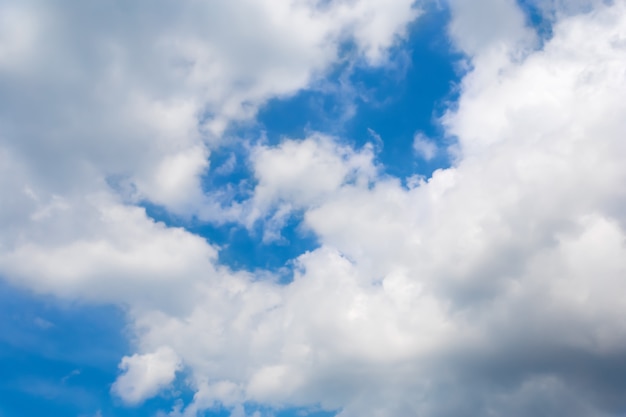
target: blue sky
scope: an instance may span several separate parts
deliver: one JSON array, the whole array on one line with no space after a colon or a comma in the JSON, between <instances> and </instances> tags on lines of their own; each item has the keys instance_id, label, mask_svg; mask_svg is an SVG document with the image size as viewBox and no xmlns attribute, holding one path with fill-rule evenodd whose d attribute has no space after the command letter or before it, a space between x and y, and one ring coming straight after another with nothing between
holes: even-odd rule
<instances>
[{"instance_id":1,"label":"blue sky","mask_svg":"<svg viewBox=\"0 0 626 417\"><path fill-rule=\"evenodd\" d=\"M0 237L0 416L332 417L417 415L427 417L490 415L625 416L626 332L623 327L626 220L624 122L626 7L623 2L530 0L428 1L232 2L137 2L133 9L105 1L80 5L6 0L0 4Z\"/></svg>"}]
</instances>

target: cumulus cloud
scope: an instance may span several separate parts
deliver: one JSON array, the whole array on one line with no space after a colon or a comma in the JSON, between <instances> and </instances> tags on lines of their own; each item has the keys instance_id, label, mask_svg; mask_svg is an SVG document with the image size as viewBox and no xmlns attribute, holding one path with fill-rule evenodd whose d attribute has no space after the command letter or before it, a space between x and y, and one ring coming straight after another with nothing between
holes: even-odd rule
<instances>
[{"instance_id":1,"label":"cumulus cloud","mask_svg":"<svg viewBox=\"0 0 626 417\"><path fill-rule=\"evenodd\" d=\"M27 287L37 292L100 303L116 303L137 315L137 324L154 313L173 315L191 314L209 292L226 298L245 289L252 275L233 272L217 264L217 250L201 237L151 220L137 204L146 201L159 205L176 215L190 216L198 212L211 219L236 216L225 212L204 193L200 176L210 174L209 155L223 141L222 134L231 122L250 119L267 99L289 95L316 82L341 61L352 60L361 65L386 65L386 51L406 34L406 26L420 14L412 0L399 0L390 6L371 0L322 2L312 1L168 2L140 2L125 6L108 2L82 3L68 9L62 2L26 1L0 1L0 158L0 227L0 274L14 284ZM123 360L125 373L114 387L117 394L133 403L156 393L173 378L173 360L164 360L160 345ZM153 362L167 365L154 381L148 369Z\"/></svg>"},{"instance_id":2,"label":"cumulus cloud","mask_svg":"<svg viewBox=\"0 0 626 417\"><path fill-rule=\"evenodd\" d=\"M126 403L132 405L137 405L147 398L151 397L173 382L176 373L181 367L180 361L176 354L171 348L166 347L162 347L151 353L140 355L136 354L131 356L124 357L119 366L123 373L112 386L112 392L119 396Z\"/></svg>"},{"instance_id":3,"label":"cumulus cloud","mask_svg":"<svg viewBox=\"0 0 626 417\"><path fill-rule=\"evenodd\" d=\"M261 214L265 214L277 205L287 209L281 212L287 215L291 210L314 206L338 191L346 183L366 184L376 176L377 169L372 163L372 146L368 145L360 150L355 150L348 146L342 145L331 137L317 134L300 141L289 140L276 147L259 146L253 153L251 158L254 168L254 173L258 183L255 190L249 221L256 221Z\"/></svg>"},{"instance_id":4,"label":"cumulus cloud","mask_svg":"<svg viewBox=\"0 0 626 417\"><path fill-rule=\"evenodd\" d=\"M385 51L405 34L407 24L420 14L410 0L396 0L391 7L372 0L320 2L306 1L247 1L221 3L195 1L181 3L140 1L128 7L106 2L85 3L68 9L62 3L29 0L22 2L5 1L0 4L0 92L5 99L0 105L0 148L29 167L29 180L56 194L95 192L113 184L124 190L127 202L148 200L178 214L191 215L207 203L198 177L209 170L207 159L212 148L218 146L224 129L233 121L252 118L260 105L271 98L289 95L316 82L340 60L351 59L374 65L385 65ZM346 43L355 43L354 56L341 56Z\"/></svg>"},{"instance_id":5,"label":"cumulus cloud","mask_svg":"<svg viewBox=\"0 0 626 417\"><path fill-rule=\"evenodd\" d=\"M625 405L619 396L624 380L598 371L602 365L619 361L624 355L623 303L619 295L624 289L624 196L618 192L626 174L620 162L625 151L621 138L624 110L619 93L624 86L623 65L624 7L616 5L564 20L554 27L554 37L542 48L523 57L501 54L495 62L488 47L478 53L474 69L464 80L458 108L443 118L449 133L458 137L459 158L453 168L438 171L428 180L407 190L398 179L377 176L373 184L334 181L311 201L293 192L289 180L272 182L273 198L305 206L305 224L319 237L323 247L298 258L299 271L291 284L273 288L275 300L265 311L258 311L253 341L266 341L272 348L260 344L247 358L253 368L239 382L240 396L277 405L317 404L342 410L340 415L528 415L539 409L550 415L611 415ZM263 151L280 160L287 148L291 155L310 154L311 141L291 141ZM324 168L325 159L309 158L309 172ZM259 194L268 196L259 160Z\"/></svg>"},{"instance_id":6,"label":"cumulus cloud","mask_svg":"<svg viewBox=\"0 0 626 417\"><path fill-rule=\"evenodd\" d=\"M423 158L427 161L432 160L435 156L437 152L437 146L434 142L421 132L417 132L414 136L413 141L413 149L416 153L418 155Z\"/></svg>"},{"instance_id":7,"label":"cumulus cloud","mask_svg":"<svg viewBox=\"0 0 626 417\"><path fill-rule=\"evenodd\" d=\"M242 17L225 5L219 14L245 20L260 13L249 33L201 24L191 17L210 16L206 6L173 14L191 27L165 25L164 36L136 59L167 64L167 78L134 79L135 93L128 97L115 87L96 94L101 110L124 114L122 128L135 129L128 149L141 149L149 139L157 144L154 151L121 153L121 161L113 157L130 136L116 134L117 126L99 131L114 143L80 141L86 128L51 132L46 140L7 119L10 111L3 109L0 175L2 190L13 197L0 209L0 218L8 226L0 242L0 270L7 279L46 293L125 305L138 352L121 360L122 374L112 388L128 404L139 403L172 383L183 365L194 396L191 403L171 410L171 416L192 417L209 408L227 406L234 416L245 415L244 403L271 408L308 407L336 410L340 417L420 415L425 417L511 415L611 416L625 409L626 305L626 5L616 1L613 5L596 5L591 13L569 13L555 23L553 37L539 50L514 1L481 1L476 12L459 2L452 2L451 36L472 61L471 71L462 80L458 105L441 119L447 133L458 140L454 166L404 186L402 179L382 174L371 148L354 149L337 139L319 134L255 148L250 163L257 183L245 221L262 221L279 213L303 212L303 226L315 234L321 247L295 258L293 281L285 284L268 272L231 271L217 263L217 250L199 236L149 220L144 210L132 205L132 191L174 208L186 207L185 197L198 185L191 180L206 168L208 145L203 135L222 130L224 121L248 116L262 100L307 86L314 74L337 59L335 28L350 31L363 56L371 64L378 61L411 16L409 4L398 2L392 8L377 2L329 2L310 10L312 2L251 4ZM118 60L107 70L107 81L129 76L128 57L115 36L97 37ZM59 157L67 167L49 177L51 137L78 150ZM284 33L295 35L280 42L267 62L252 52ZM112 172L130 179L131 196L126 200L109 184ZM260 64L245 78L240 74L214 86L231 68L247 71L250 61ZM509 22L488 26L483 19L498 10ZM203 93L178 96L175 81ZM225 44L200 35L220 28ZM146 93L155 84L165 99L153 100ZM288 62L289 78L269 63ZM43 127L59 126L36 112ZM151 26L137 31L152 40ZM207 119L200 122L196 113L201 108Z\"/></svg>"}]
</instances>

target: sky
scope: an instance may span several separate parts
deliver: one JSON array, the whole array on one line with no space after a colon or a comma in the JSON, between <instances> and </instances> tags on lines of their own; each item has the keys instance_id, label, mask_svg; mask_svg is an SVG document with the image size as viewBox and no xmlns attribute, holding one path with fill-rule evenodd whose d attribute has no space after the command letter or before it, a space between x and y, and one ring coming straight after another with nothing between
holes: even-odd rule
<instances>
[{"instance_id":1,"label":"sky","mask_svg":"<svg viewBox=\"0 0 626 417\"><path fill-rule=\"evenodd\" d=\"M129 1L0 0L0 417L325 417L626 416L626 139L626 2L622 0L230 0L141 0Z\"/></svg>"}]
</instances>

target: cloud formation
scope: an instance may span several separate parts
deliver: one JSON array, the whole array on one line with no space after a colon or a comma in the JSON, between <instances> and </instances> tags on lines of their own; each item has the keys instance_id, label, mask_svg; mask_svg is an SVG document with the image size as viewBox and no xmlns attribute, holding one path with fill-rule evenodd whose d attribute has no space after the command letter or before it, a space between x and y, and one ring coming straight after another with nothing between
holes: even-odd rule
<instances>
[{"instance_id":1,"label":"cloud formation","mask_svg":"<svg viewBox=\"0 0 626 417\"><path fill-rule=\"evenodd\" d=\"M180 360L172 349L167 347L161 347L154 352L140 355L136 354L129 357L124 357L121 362L119 367L124 372L116 381L112 387L112 392L119 396L126 403L132 405L137 405L145 399L155 395L174 381L176 372L180 370L181 366Z\"/></svg>"},{"instance_id":2,"label":"cloud formation","mask_svg":"<svg viewBox=\"0 0 626 417\"><path fill-rule=\"evenodd\" d=\"M342 60L359 60L371 65L384 65L386 50L405 34L407 24L420 14L410 0L398 0L389 6L372 0L322 2L310 1L246 1L219 3L195 0L174 5L171 1L148 2L142 1L123 6L107 2L84 3L69 9L61 2L30 0L22 2L5 1L0 4L3 23L0 35L0 90L4 98L0 108L2 151L10 160L20 160L29 167L29 180L51 194L88 193L115 185L131 203L146 199L179 214L193 214L206 203L199 177L209 169L208 158L211 148L220 143L223 130L234 120L249 120L263 103L274 97L288 96L316 82ZM347 44L355 44L353 56L342 53Z\"/></svg>"},{"instance_id":3,"label":"cloud formation","mask_svg":"<svg viewBox=\"0 0 626 417\"><path fill-rule=\"evenodd\" d=\"M168 17L147 15L132 42L121 42L133 22L123 19L113 34L96 25L88 39L103 50L66 49L80 41L58 42L60 56L78 64L65 85L54 60L47 76L32 75L50 94L63 92L54 118L45 118L45 102L34 109L36 127L24 123L28 95L12 109L2 108L0 151L0 188L10 203L2 206L0 217L6 232L0 241L0 272L9 280L41 292L125 306L137 341L137 354L123 358L113 392L132 405L155 395L182 371L195 394L192 403L172 410L169 415L191 417L220 404L243 416L243 405L253 403L273 408L314 407L337 411L339 417L416 415L428 417L492 415L613 416L624 410L626 339L625 314L626 230L626 144L622 138L626 127L626 5L595 4L591 13L564 12L554 24L552 37L540 49L515 2L488 0L478 5L506 20L490 27L462 2L451 2L450 36L472 63L460 86L459 103L441 119L448 135L456 138L454 166L436 171L430 178L401 179L384 175L371 148L353 149L340 139L318 134L254 148L249 161L257 184L242 222L279 220L295 211L303 214L303 225L319 239L320 247L295 258L293 282L282 283L270 272L233 271L217 262L217 249L192 233L152 221L135 203L138 194L179 213L204 202L198 176L208 168L207 155L228 121L251 116L262 101L307 87L316 74L336 62L342 39L353 39L365 61L375 64L415 15L407 1L388 7L373 1L260 3L219 6L191 3L190 10L171 10ZM21 37L0 37L12 65L2 67L2 88L9 92L28 77L12 66L43 58L34 53L39 37L34 29ZM245 18L250 32L232 31L233 25L207 25L195 16ZM26 4L16 15L51 20L56 14L30 15ZM84 90L78 87L91 84L94 70L104 84ZM168 23L154 36L155 23Z\"/></svg>"}]
</instances>

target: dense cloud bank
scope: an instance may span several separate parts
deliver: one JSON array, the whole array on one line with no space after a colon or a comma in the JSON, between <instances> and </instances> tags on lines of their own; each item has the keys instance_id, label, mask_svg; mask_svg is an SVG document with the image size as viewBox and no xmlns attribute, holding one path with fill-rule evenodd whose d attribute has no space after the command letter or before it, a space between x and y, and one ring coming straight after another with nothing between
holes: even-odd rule
<instances>
[{"instance_id":1,"label":"dense cloud bank","mask_svg":"<svg viewBox=\"0 0 626 417\"><path fill-rule=\"evenodd\" d=\"M136 338L136 354L121 359L121 375L111 391L131 405L157 394L184 373L195 395L192 402L171 411L170 416L191 416L220 404L241 417L244 404L336 410L340 416L614 416L626 410L626 299L626 163L626 4L591 2L565 9L557 2L540 3L553 20L552 36L541 45L513 0L483 0L470 11L466 2L451 1L450 37L468 59L459 99L440 121L455 144L446 150L455 156L453 166L436 171L430 178L396 178L383 174L373 147L351 148L340 138L319 134L286 140L275 146L257 145L248 156L257 185L251 198L230 208L218 207L202 189L200 177L211 173L207 157L220 142L227 123L248 118L268 99L308 87L340 59L355 59L362 65L385 65L385 51L406 32L406 25L419 14L409 1L295 2L229 2L227 7L201 2L118 5L86 3L68 9L62 2L0 2L4 24L0 32L0 91L4 99L0 100L0 227L0 274L10 282L42 293L124 306ZM165 206L170 212L249 224L265 221L270 229L294 213L303 214L303 227L317 236L321 246L294 259L294 280L286 285L270 272L234 271L216 261L219 249L190 232L152 221L136 203L147 200ZM348 41L356 44L356 56L341 57L341 45ZM486 25L488 16L500 16L502 24Z\"/></svg>"}]
</instances>

